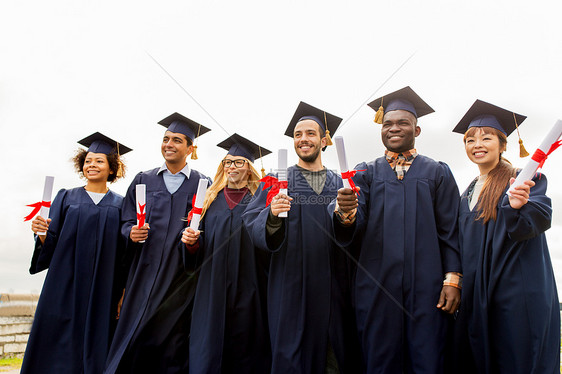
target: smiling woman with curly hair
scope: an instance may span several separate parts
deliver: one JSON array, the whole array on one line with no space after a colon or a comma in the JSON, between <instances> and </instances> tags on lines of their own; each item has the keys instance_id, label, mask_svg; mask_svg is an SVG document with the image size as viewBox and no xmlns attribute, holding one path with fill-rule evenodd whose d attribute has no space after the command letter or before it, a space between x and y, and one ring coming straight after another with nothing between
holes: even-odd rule
<instances>
[{"instance_id":1,"label":"smiling woman with curly hair","mask_svg":"<svg viewBox=\"0 0 562 374\"><path fill-rule=\"evenodd\" d=\"M113 182L122 176L123 165L119 156L131 150L99 133L96 133L78 142L90 149L79 149L73 159L76 170L86 181L86 186L60 190L52 203L49 218L38 216L31 222L36 241L30 269L31 275L49 269L38 304L23 363L21 373L102 373L118 311L117 304L123 289L123 276L120 270L121 248L119 230L123 197L107 189L107 182Z\"/></svg>"}]
</instances>

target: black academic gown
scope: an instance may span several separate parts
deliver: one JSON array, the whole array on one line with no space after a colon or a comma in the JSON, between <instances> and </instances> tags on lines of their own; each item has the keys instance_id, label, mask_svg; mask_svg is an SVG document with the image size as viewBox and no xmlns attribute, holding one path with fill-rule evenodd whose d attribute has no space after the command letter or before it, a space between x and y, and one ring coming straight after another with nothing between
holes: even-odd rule
<instances>
[{"instance_id":1,"label":"black academic gown","mask_svg":"<svg viewBox=\"0 0 562 374\"><path fill-rule=\"evenodd\" d=\"M457 185L447 165L418 154L402 180L398 180L394 172L384 157L357 165L355 169L360 170L352 180L361 188L356 222L346 229L334 223L336 236L342 245L353 244L359 263L356 273L353 296L366 373L420 373L437 374L443 372L448 315L436 308L439 299L445 272L461 272L457 222L459 195Z\"/></svg>"},{"instance_id":2,"label":"black academic gown","mask_svg":"<svg viewBox=\"0 0 562 374\"><path fill-rule=\"evenodd\" d=\"M345 288L348 274L342 274L335 271L347 267L341 263L347 258L331 238L330 229L331 219L326 206L336 197L338 189L342 187L341 178L328 169L325 187L320 195L316 194L295 165L288 169L288 195L292 197L291 209L280 231L268 240L266 233L266 222L271 208L265 206L268 189L264 191L261 184L255 197L244 214L244 221L256 247L272 252L268 288L268 319L272 349L272 373L288 374L293 373L324 373L329 342L333 348L341 373L355 372L355 366L360 361L354 356L358 350L354 343L353 318Z\"/></svg>"},{"instance_id":3,"label":"black academic gown","mask_svg":"<svg viewBox=\"0 0 562 374\"><path fill-rule=\"evenodd\" d=\"M470 211L467 196L471 186L462 195L459 212L459 228L464 278L461 307L457 321L457 337L461 349L458 372L529 374L560 373L560 314L556 286L549 252L544 232L551 226L551 200L546 196L547 178L543 175L533 179L537 185L531 188L529 201L519 211L511 208L507 194L499 200L496 220L490 220L485 225L475 219L479 213L477 209Z\"/></svg>"},{"instance_id":4,"label":"black academic gown","mask_svg":"<svg viewBox=\"0 0 562 374\"><path fill-rule=\"evenodd\" d=\"M24 357L21 373L101 373L109 347L119 294L119 267L122 248L120 244L119 226L122 197L110 190L96 206L83 187L67 190L60 190L54 200L50 209L51 221L44 244L37 237L30 269L31 275L49 268L42 290Z\"/></svg>"},{"instance_id":5,"label":"black academic gown","mask_svg":"<svg viewBox=\"0 0 562 374\"><path fill-rule=\"evenodd\" d=\"M223 189L217 196L206 212L200 227L202 232L200 241L199 254L202 259L193 311L190 342L190 374L249 373L269 373L271 361L269 338L267 326L266 303L267 272L269 267L270 253L255 248L242 221L242 215L252 196L250 192L231 210L226 200Z\"/></svg>"},{"instance_id":6,"label":"black academic gown","mask_svg":"<svg viewBox=\"0 0 562 374\"><path fill-rule=\"evenodd\" d=\"M193 196L196 192L199 180L206 177L194 169L174 194L170 194L166 188L162 174L155 169L137 174L128 190L123 203L121 234L128 240L127 255L132 258L120 317L107 360L105 373L173 373L186 372L188 365L188 342L192 303L197 279L185 271L181 254L177 244L186 225L183 220L191 209ZM129 238L131 227L137 224L135 190L136 184L146 184L146 221L150 226L148 237L145 243L133 243Z\"/></svg>"}]
</instances>

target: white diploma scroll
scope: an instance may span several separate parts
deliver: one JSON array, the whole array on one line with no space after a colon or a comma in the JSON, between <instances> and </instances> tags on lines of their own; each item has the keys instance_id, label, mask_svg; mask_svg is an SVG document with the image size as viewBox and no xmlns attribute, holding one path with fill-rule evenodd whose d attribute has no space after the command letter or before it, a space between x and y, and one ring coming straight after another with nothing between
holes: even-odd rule
<instances>
[{"instance_id":1,"label":"white diploma scroll","mask_svg":"<svg viewBox=\"0 0 562 374\"><path fill-rule=\"evenodd\" d=\"M287 163L287 149L278 149L278 182L285 182L288 180ZM281 188L278 193L286 194L286 196L288 192L286 188ZM286 218L288 212L281 212L278 216L282 218Z\"/></svg>"},{"instance_id":2,"label":"white diploma scroll","mask_svg":"<svg viewBox=\"0 0 562 374\"><path fill-rule=\"evenodd\" d=\"M46 219L49 217L50 209L50 204L52 196L52 192L54 183L54 176L46 176L45 181L43 193L42 204L38 215ZM37 235L46 236L46 232L37 232ZM49 206L45 206L44 202L45 203L49 203Z\"/></svg>"},{"instance_id":3,"label":"white diploma scroll","mask_svg":"<svg viewBox=\"0 0 562 374\"><path fill-rule=\"evenodd\" d=\"M338 158L340 169L340 171L342 174L349 171L349 169L346 155L344 142L343 137L337 135L334 139L336 147ZM348 179L342 179L345 188L351 188L350 184Z\"/></svg>"},{"instance_id":4,"label":"white diploma scroll","mask_svg":"<svg viewBox=\"0 0 562 374\"><path fill-rule=\"evenodd\" d=\"M201 217L201 211L205 197L207 189L208 183L208 179L200 178L198 186L194 205L192 208L192 215L189 227L194 230L198 230Z\"/></svg>"},{"instance_id":5,"label":"white diploma scroll","mask_svg":"<svg viewBox=\"0 0 562 374\"><path fill-rule=\"evenodd\" d=\"M509 194L515 187L521 185L527 180L531 180L534 175L537 171L540 163L536 161L531 158L522 170L518 175L515 181L511 186L507 193ZM539 149L546 154L549 150L552 145L562 136L562 120L557 120L552 129L548 133L540 145Z\"/></svg>"},{"instance_id":6,"label":"white diploma scroll","mask_svg":"<svg viewBox=\"0 0 562 374\"><path fill-rule=\"evenodd\" d=\"M146 184L138 184L134 187L136 187L136 201L137 221L137 225L140 229L145 224L146 220ZM144 244L144 240L139 242Z\"/></svg>"}]
</instances>

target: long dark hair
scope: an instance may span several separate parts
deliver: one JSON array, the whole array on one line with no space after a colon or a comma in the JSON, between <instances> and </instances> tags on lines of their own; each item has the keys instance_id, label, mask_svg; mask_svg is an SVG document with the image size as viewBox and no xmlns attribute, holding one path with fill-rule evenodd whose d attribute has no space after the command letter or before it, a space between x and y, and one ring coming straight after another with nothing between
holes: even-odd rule
<instances>
[{"instance_id":1,"label":"long dark hair","mask_svg":"<svg viewBox=\"0 0 562 374\"><path fill-rule=\"evenodd\" d=\"M516 176L516 170L508 160L501 155L506 149L507 143L507 136L498 130L490 127L473 127L468 129L464 136L464 141L466 144L466 139L473 136L478 132L485 134L497 135L500 148L500 159L496 166L489 172L479 197L477 207L479 213L476 219L481 220L486 223L491 219L496 220L497 216L497 205L505 190L509 183L510 178Z\"/></svg>"}]
</instances>

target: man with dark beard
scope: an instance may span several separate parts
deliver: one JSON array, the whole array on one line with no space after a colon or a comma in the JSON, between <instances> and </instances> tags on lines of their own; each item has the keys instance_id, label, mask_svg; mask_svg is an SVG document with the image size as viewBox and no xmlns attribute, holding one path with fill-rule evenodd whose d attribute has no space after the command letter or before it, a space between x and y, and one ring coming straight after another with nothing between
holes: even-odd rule
<instances>
[{"instance_id":1,"label":"man with dark beard","mask_svg":"<svg viewBox=\"0 0 562 374\"><path fill-rule=\"evenodd\" d=\"M254 200L247 208L244 219L256 247L272 252L268 289L268 318L272 349L272 373L348 373L358 371L352 367L362 361L351 356L358 351L355 338L353 316L349 294L349 279L347 258L343 251L337 247L328 232L331 226L331 218L327 210L328 204L336 197L337 191L342 185L341 177L323 166L320 151L330 143L329 131L334 132L343 120L301 101L284 135L294 138L294 147L299 159L297 164L288 168L287 194L277 193L275 186L265 190L259 187ZM279 218L280 212L288 212L287 218Z\"/></svg>"}]
</instances>

